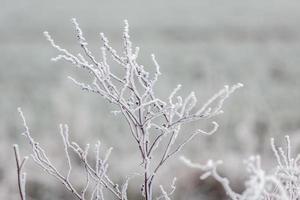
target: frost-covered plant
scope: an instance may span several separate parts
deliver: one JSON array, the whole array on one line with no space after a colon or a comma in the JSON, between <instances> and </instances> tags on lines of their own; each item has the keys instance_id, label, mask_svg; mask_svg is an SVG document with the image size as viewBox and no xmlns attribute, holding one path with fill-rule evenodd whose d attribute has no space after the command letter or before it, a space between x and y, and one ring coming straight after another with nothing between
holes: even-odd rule
<instances>
[{"instance_id":1,"label":"frost-covered plant","mask_svg":"<svg viewBox=\"0 0 300 200\"><path fill-rule=\"evenodd\" d=\"M201 107L196 107L197 100L193 91L185 98L178 95L181 85L176 86L165 101L155 95L155 85L160 75L160 68L155 56L151 55L155 70L154 74L149 73L146 67L138 63L139 47L133 48L129 35L129 27L126 19L123 35L123 51L120 55L110 44L107 38L101 32L100 37L103 42L101 59L95 57L89 49L88 44L76 20L72 19L76 32L77 39L83 53L74 54L56 44L48 32L43 33L47 39L60 54L51 60L55 61L64 60L79 68L86 70L91 79L91 83L84 83L73 78L69 77L77 86L86 91L98 94L110 103L115 105L116 110L111 111L115 114L121 114L127 122L131 135L136 144L136 148L140 154L142 170L137 174L143 176L143 182L141 187L142 194L145 200L153 200L153 187L157 174L163 165L197 135L202 134L209 135L214 133L218 128L217 122L212 122L213 127L209 130L198 129L186 135L184 141L177 141L183 124L200 120L206 120L222 113L222 107L225 100L237 89L243 86L239 83L230 87L226 86L214 95ZM89 145L83 148L76 143L69 140L68 129L67 125L60 126L68 170L67 174L58 171L47 155L45 150L41 146L31 135L22 111L18 109L23 120L25 129L24 134L30 143L33 152L31 157L41 168L64 184L67 189L78 199L104 199L102 192L104 188L110 191L116 199L127 199L126 192L130 175L121 187L110 179L107 174L108 160L111 150L110 148L101 160L99 153L100 143L96 143L95 163L90 163L87 158L89 151ZM84 188L80 191L73 185L70 179L72 168L70 151L74 151L80 159L86 172L86 183ZM161 193L156 199L169 199L175 189L175 178L170 191L166 191L160 185ZM106 55L111 56L113 62L121 67L122 76L112 71ZM158 148L163 149L161 154L154 153Z\"/></svg>"},{"instance_id":2,"label":"frost-covered plant","mask_svg":"<svg viewBox=\"0 0 300 200\"><path fill-rule=\"evenodd\" d=\"M249 175L245 185L246 189L240 194L233 191L227 178L221 176L217 170L218 165L222 164L222 161L214 161L210 160L204 165L196 164L192 162L184 157L180 157L188 166L199 169L205 173L199 178L204 179L211 176L219 182L220 182L228 196L233 200L296 200L300 199L300 155L299 153L295 159L291 155L291 148L289 136L285 136L286 144L285 150L281 147L276 146L272 137L271 140L271 146L277 161L277 165L275 171L267 172L261 168L261 161L259 156L253 156L245 161L246 168Z\"/></svg>"}]
</instances>

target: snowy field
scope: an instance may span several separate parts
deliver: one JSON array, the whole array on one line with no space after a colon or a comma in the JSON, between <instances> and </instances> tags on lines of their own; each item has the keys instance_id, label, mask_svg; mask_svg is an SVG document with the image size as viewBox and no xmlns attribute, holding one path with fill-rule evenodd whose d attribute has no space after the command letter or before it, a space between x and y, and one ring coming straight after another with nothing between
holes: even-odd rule
<instances>
[{"instance_id":1,"label":"snowy field","mask_svg":"<svg viewBox=\"0 0 300 200\"><path fill-rule=\"evenodd\" d=\"M234 94L224 106L225 113L216 118L221 127L214 136L199 136L181 153L196 161L203 162L210 158L224 160L223 174L231 178L233 187L238 191L243 189L244 174L243 159L255 154L262 154L264 168L268 169L274 161L269 144L269 138L274 137L280 140L287 134L291 136L294 154L300 151L300 2L281 0L255 0L249 1L227 0L194 0L182 1L178 0L126 1L111 0L106 2L97 0L85 1L58 0L46 1L32 0L28 1L0 0L0 176L0 199L18 199L15 165L12 148L12 144L19 143L22 155L29 154L29 146L22 136L22 122L17 113L17 106L22 107L34 136L51 152L51 157L63 170L62 147L58 127L59 123L68 123L70 127L71 137L82 144L89 143L93 144L99 138L106 147L113 146L110 171L116 180L123 180L127 174L138 168L138 154L124 121L110 113L111 108L98 96L80 91L66 77L70 75L84 79L80 70L76 70L67 63L61 62L56 63L49 61L56 53L43 36L43 31L47 30L59 44L75 52L79 50L70 19L76 17L82 28L88 41L95 53L100 55L100 44L99 33L103 31L117 49L121 48L121 39L123 28L123 19L129 19L132 43L141 48L139 61L152 70L150 54L155 53L163 74L160 78L156 93L163 98L179 83L183 85L182 94L187 95L189 91L195 91L201 105L213 94L226 84L231 85L238 82L244 83L244 88ZM199 172L191 170L174 158L169 166L165 166L160 176L159 184L169 184L175 174L178 178L177 189L174 199L194 199L213 200L225 199L223 189L210 178L204 183L198 179ZM29 199L40 200L73 199L65 190L31 162L27 165L28 181L27 187ZM190 125L184 128L187 133L196 127L207 127L210 123L205 122ZM130 199L138 199L135 193L136 189L134 181L130 189Z\"/></svg>"}]
</instances>

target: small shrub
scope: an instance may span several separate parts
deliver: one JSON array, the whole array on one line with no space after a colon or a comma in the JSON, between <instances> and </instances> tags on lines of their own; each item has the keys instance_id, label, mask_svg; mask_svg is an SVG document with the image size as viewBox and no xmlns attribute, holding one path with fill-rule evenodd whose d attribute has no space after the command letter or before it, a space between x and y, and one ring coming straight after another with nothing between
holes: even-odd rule
<instances>
[{"instance_id":1,"label":"small shrub","mask_svg":"<svg viewBox=\"0 0 300 200\"><path fill-rule=\"evenodd\" d=\"M108 161L112 148L108 149L104 156L100 156L100 141L95 144L94 162L90 162L88 158L90 146L82 147L77 143L70 140L68 127L65 123L60 125L60 131L64 146L64 152L68 169L66 174L59 171L47 155L46 151L32 136L21 109L19 108L20 116L22 117L25 129L24 134L31 146L32 152L31 157L36 164L47 173L55 178L64 185L67 190L72 193L74 197L81 200L88 199L105 199L103 189L108 190L117 199L127 200L128 181L135 176L143 177L141 193L145 200L154 200L153 187L160 188L161 192L155 199L169 199L175 189L175 178L171 185L171 191L167 191L161 186L155 186L155 179L162 166L175 155L198 134L212 135L218 128L217 122L212 122L212 128L208 130L198 129L191 133L184 133L184 141L178 141L178 136L181 132L182 125L200 120L207 120L221 114L224 101L237 89L243 86L239 83L230 87L226 86L214 95L201 107L196 106L197 100L194 91L184 98L176 94L182 88L180 84L172 91L167 99L162 99L156 96L155 89L156 83L160 75L160 67L154 55L151 55L155 71L152 75L146 67L138 63L139 47L134 48L130 40L128 23L125 19L125 27L123 33L123 51L120 55L110 44L107 38L101 32L100 37L103 43L101 59L96 58L89 49L88 44L76 20L72 19L76 34L82 53L74 54L56 44L48 32L44 33L51 45L59 52L58 56L51 60L55 61L64 60L77 67L85 70L91 79L91 83L85 83L69 77L80 89L97 94L109 103L115 105L116 110L112 111L115 115L120 114L126 121L132 138L136 144L136 149L140 154L141 170L134 175L128 176L120 187L108 176L107 171L109 166ZM85 186L81 189L76 188L70 179L72 168L72 159L70 155L71 150L78 157L85 171ZM17 145L14 145L18 170L18 176L20 196L22 200L26 199L25 184L25 175L22 170L27 158L21 161ZM112 58L113 62L121 67L123 74L119 75L113 72L107 58L108 54ZM162 154L154 154L158 148L163 149Z\"/></svg>"}]
</instances>

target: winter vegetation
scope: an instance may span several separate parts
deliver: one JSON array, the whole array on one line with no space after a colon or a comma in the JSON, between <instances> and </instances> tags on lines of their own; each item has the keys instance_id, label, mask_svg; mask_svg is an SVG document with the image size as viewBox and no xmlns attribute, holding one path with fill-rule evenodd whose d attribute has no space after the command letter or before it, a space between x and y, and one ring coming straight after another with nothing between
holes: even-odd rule
<instances>
[{"instance_id":1,"label":"winter vegetation","mask_svg":"<svg viewBox=\"0 0 300 200\"><path fill-rule=\"evenodd\" d=\"M169 191L155 181L160 169L166 164L168 160L177 154L198 134L210 135L216 132L219 126L217 122L213 121L211 130L198 129L188 134L180 128L185 124L201 120L208 120L224 112L222 108L225 100L237 89L243 86L239 83L230 87L226 85L223 89L216 93L201 107L197 107L197 100L193 91L185 98L178 95L181 85L177 86L170 94L167 100L163 100L155 95L155 85L160 75L160 67L154 55L151 55L155 70L153 74L147 71L148 67L139 64L137 60L139 51L139 47L133 48L129 34L129 26L126 20L123 35L123 51L120 55L111 45L103 33L99 34L103 42L101 62L89 49L87 42L76 20L72 19L79 45L82 49L83 54L73 54L56 44L48 32L44 34L50 43L60 54L51 60L55 61L64 60L86 71L91 79L91 83L85 83L69 77L78 87L85 91L97 94L109 103L114 104L116 109L111 112L116 115L120 115L126 120L131 138L135 141L136 149L140 155L140 170L133 174L125 176L122 184L115 183L107 173L109 166L109 158L112 152L112 148L107 149L102 156L100 150L101 144L99 140L93 146L87 145L82 147L76 142L70 140L68 124L60 124L60 134L63 142L64 160L67 167L66 173L59 170L47 155L47 150L35 140L32 136L21 108L18 109L25 129L23 133L32 148L31 159L43 170L65 186L65 189L71 193L75 199L86 200L84 199L98 200L108 198L124 200L128 199L127 191L130 179L140 176L142 181L140 188L141 194L145 200L159 199L170 200L176 188L176 177L173 178ZM212 177L221 184L229 198L233 200L295 200L300 198L299 183L299 154L295 159L292 155L290 138L286 135L284 148L276 146L273 137L271 141L271 146L278 165L268 172L262 169L260 156L252 156L245 161L248 177L245 183L245 190L241 193L236 192L232 189L228 178L222 176L218 170L223 161L210 160L204 165L196 164L184 157L180 159L190 167L198 169L202 172L200 179L206 179ZM21 200L26 200L26 175L24 167L28 157L21 158L18 145L14 145L19 195ZM78 158L84 171L84 187L78 188L71 180L73 160ZM112 67L118 64L123 70L123 74L114 73ZM108 62L107 55L112 57L113 64ZM185 135L183 140L177 139L180 134ZM104 190L110 192L110 197L106 197ZM158 153L157 149L164 149ZM93 147L93 156L90 152Z\"/></svg>"},{"instance_id":2,"label":"winter vegetation","mask_svg":"<svg viewBox=\"0 0 300 200\"><path fill-rule=\"evenodd\" d=\"M230 183L228 179L219 174L217 167L223 162L221 160L215 161L210 160L204 165L196 164L192 162L184 157L181 157L182 161L186 163L190 167L199 169L205 173L199 178L205 179L211 176L219 182L220 182L229 198L233 200L294 200L299 199L300 195L299 184L300 184L299 175L299 161L300 157L299 153L295 158L292 157L290 139L288 135L284 138L286 142L285 147L277 147L274 142L274 138L271 139L271 146L277 162L277 166L275 166L273 171L266 171L262 169L260 156L252 156L244 162L248 173L248 178L245 184L245 190L241 194L237 193L230 187Z\"/></svg>"},{"instance_id":3,"label":"winter vegetation","mask_svg":"<svg viewBox=\"0 0 300 200\"><path fill-rule=\"evenodd\" d=\"M212 127L208 130L201 128L188 133L181 129L183 125L201 120L208 121L223 112L222 108L225 101L235 90L243 86L241 83L231 86L225 85L223 89L216 93L200 107L197 104L197 99L194 92L185 97L178 95L181 85L175 87L166 100L157 97L155 91L155 85L160 75L160 67L155 56L151 55L154 67L154 73L150 73L148 68L138 63L139 48L132 45L129 34L129 26L126 20L123 35L123 53L118 53L111 45L102 32L100 36L103 43L101 50L102 55L100 59L92 53L84 36L76 20L72 19L78 41L83 53L74 54L56 44L48 32L44 33L48 41L60 54L51 60L56 61L63 60L72 64L76 67L85 70L91 79L91 83L82 82L72 77L68 77L81 89L98 95L109 103L114 104L116 109L112 113L123 117L127 123L131 138L135 141L136 149L140 155L140 171L126 177L122 185L115 183L107 173L109 165L108 160L113 148L109 148L103 156L100 155L100 141L96 142L94 149L94 156L90 156L90 144L83 147L69 138L69 127L65 124L60 124L60 133L62 138L66 164L68 169L66 173L60 172L47 155L47 151L32 136L21 108L18 109L25 128L23 134L31 146L33 161L48 174L53 176L64 185L67 190L73 194L74 198L82 200L87 199L105 199L104 190L108 190L115 199L127 200L127 189L130 179L136 176L142 177L141 194L145 200L160 199L170 199L175 189L176 177L171 184L171 191L166 190L163 186L156 183L156 179L162 166L179 152L198 134L210 135L216 132L219 126L217 122L212 121ZM26 159L20 160L18 145L14 146L16 158L20 198L26 199L25 176L23 169ZM82 178L85 182L84 188L78 188L71 182L72 166L74 156L79 159L86 175ZM115 73L113 67L118 64L123 70L122 74ZM160 188L160 195L153 192L155 187ZM108 62L108 54L112 59L113 63ZM182 140L178 140L178 135L184 135ZM155 151L162 148L160 152ZM128 137L124 135L119 137Z\"/></svg>"},{"instance_id":4,"label":"winter vegetation","mask_svg":"<svg viewBox=\"0 0 300 200\"><path fill-rule=\"evenodd\" d=\"M218 130L212 135L198 134L159 168L152 186L154 199L164 199L162 188L173 200L226 200L230 199L221 183L213 175L201 176L209 171L188 166L178 158L183 157L191 163L198 163L205 167L209 160L216 164L216 171L221 178L227 178L232 194L239 198L253 197L248 181L258 176L247 170L247 163L255 163L243 159L260 157L260 165L265 177L275 176L276 180L281 180L275 173L279 164L270 144L270 138L274 138L274 143L284 169L286 163L280 153L279 146L287 154L285 135L289 135L291 143L290 154L292 158L296 158L300 151L300 106L299 102L300 96L300 29L299 25L300 13L300 1L270 0L239 1L229 0L223 3L206 0L191 0L187 3L179 0L165 1L154 0L150 1L131 0L127 1L111 1L95 0L74 2L70 0L61 1L57 0L47 1L32 0L28 1L3 0L0 9L1 38L0 45L0 199L20 199L21 194L27 200L77 199L60 180L46 173L29 155L33 153L29 140L19 134L25 131L21 117L16 108L21 105L32 138L45 152L48 159L58 172L66 178L69 170L69 166L61 133L61 124L65 134L67 123L70 146L74 140L83 151L90 144L87 161L95 170L96 146L100 139L99 157L103 161L108 150L113 147L107 162L106 176L121 189L128 177L127 198L131 200L143 199L141 188L144 181L142 159L135 139L131 136L130 128L123 115L118 110L118 106L105 100L97 93L78 90L72 79L93 86L92 74L65 61L55 62L48 62L49 58L57 56L57 50L51 47L41 32L47 29L56 43L76 56L79 51L92 64L89 58L85 56L69 21L75 15L80 21L80 26L88 43L88 48L98 62L102 62L101 48L103 44L98 31L103 31L109 40L109 45L124 57L122 30L124 17L130 22L130 39L141 49L137 59L154 78L156 68L150 55L155 52L160 74L155 84L155 96L166 102L171 93L178 84L183 85L175 96L187 97L192 90L199 101L192 111L196 111L225 84L229 86L240 82L244 83L244 88L237 91L225 103L223 108L225 112L210 119L199 120L183 124L173 147L175 148L199 128L208 132L213 128L212 120L219 124ZM68 148L72 167L69 180L79 194L86 185L86 170L82 161L76 152ZM115 62L107 50L107 61L113 74L123 77L125 73L124 67ZM168 140L164 137L153 154L151 166L158 163L164 152ZM102 191L105 199L118 199L111 191L103 186ZM85 194L91 195L96 182L90 175L89 187ZM267 182L264 188L267 193L270 187L274 188L273 182ZM274 199L282 197L285 193L276 192ZM150 128L151 134L156 132ZM19 145L12 149L13 144Z\"/></svg>"}]
</instances>

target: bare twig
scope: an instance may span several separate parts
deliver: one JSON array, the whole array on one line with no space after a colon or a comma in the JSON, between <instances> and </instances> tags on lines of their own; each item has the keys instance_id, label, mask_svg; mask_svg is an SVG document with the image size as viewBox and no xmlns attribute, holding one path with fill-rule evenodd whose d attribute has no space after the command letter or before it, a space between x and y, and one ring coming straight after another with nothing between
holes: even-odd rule
<instances>
[{"instance_id":1,"label":"bare twig","mask_svg":"<svg viewBox=\"0 0 300 200\"><path fill-rule=\"evenodd\" d=\"M26 182L26 173L22 171L25 164L28 159L28 157L24 157L21 161L20 157L19 148L17 144L14 144L13 147L16 163L17 168L18 184L19 193L21 200L26 200L26 192L25 188Z\"/></svg>"}]
</instances>

